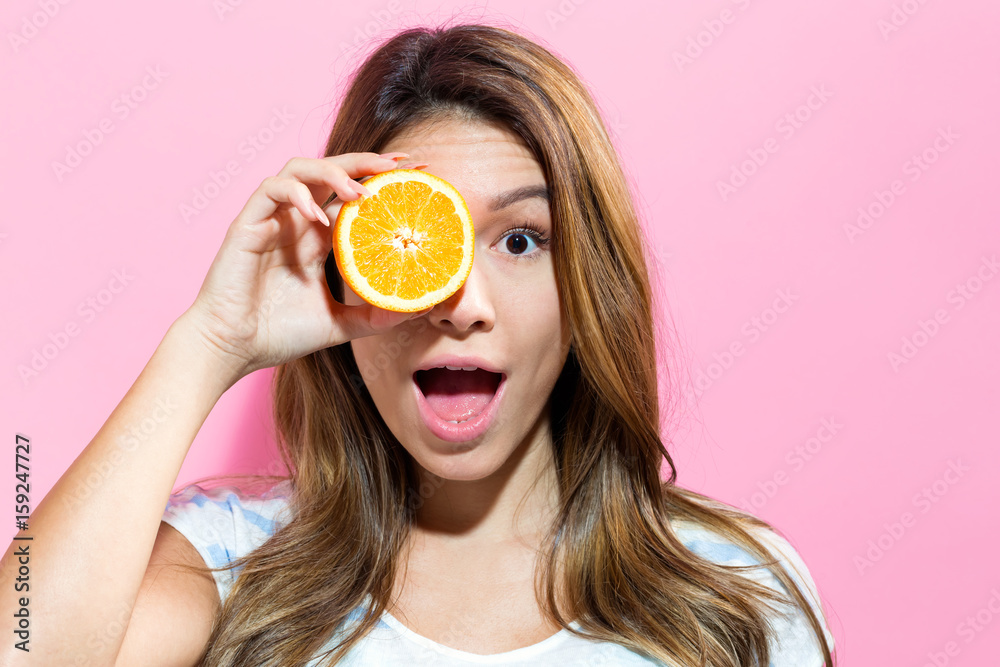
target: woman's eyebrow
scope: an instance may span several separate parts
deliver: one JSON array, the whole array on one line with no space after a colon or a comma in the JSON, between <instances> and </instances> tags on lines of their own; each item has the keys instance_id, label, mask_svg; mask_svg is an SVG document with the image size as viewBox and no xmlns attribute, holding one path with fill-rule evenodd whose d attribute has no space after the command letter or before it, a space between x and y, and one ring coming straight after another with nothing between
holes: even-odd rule
<instances>
[{"instance_id":1,"label":"woman's eyebrow","mask_svg":"<svg viewBox=\"0 0 1000 667\"><path fill-rule=\"evenodd\" d=\"M522 200L534 197L542 198L547 202L551 200L549 188L545 185L530 185L511 190L495 197L491 203L489 209L492 212L497 211L510 206Z\"/></svg>"}]
</instances>

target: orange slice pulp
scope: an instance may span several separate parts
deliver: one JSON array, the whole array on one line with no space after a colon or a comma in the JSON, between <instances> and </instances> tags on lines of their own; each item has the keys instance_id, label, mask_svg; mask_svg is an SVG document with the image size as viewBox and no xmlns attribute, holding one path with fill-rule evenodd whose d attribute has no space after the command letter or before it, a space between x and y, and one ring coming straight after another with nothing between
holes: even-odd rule
<instances>
[{"instance_id":1,"label":"orange slice pulp","mask_svg":"<svg viewBox=\"0 0 1000 667\"><path fill-rule=\"evenodd\" d=\"M417 169L393 169L373 176L362 183L373 195L343 203L333 226L333 246L338 269L353 291L367 302L384 309L399 312L416 312L444 301L459 289L470 273L473 259L474 227L468 206L456 188L441 178Z\"/></svg>"}]
</instances>

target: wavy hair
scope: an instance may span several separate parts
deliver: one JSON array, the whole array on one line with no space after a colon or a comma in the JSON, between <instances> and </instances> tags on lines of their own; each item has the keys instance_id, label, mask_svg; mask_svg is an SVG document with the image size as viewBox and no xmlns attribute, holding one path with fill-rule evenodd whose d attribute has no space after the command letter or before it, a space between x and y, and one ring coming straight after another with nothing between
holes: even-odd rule
<instances>
[{"instance_id":1,"label":"wavy hair","mask_svg":"<svg viewBox=\"0 0 1000 667\"><path fill-rule=\"evenodd\" d=\"M572 69L548 50L509 29L479 24L405 29L385 41L358 67L340 105L324 155L382 150L396 135L421 122L449 118L501 122L524 141L542 168L551 192L554 267L573 341L551 399L553 452L561 506L541 557L536 592L542 612L560 626L586 637L615 643L668 664L733 667L769 665L770 614L790 606L804 610L829 667L834 664L819 619L794 581L751 530L774 531L765 521L676 485L676 468L661 438L650 252L622 168L593 97ZM388 606L409 530L421 497L412 459L385 424L366 389L348 343L307 355L278 367L272 385L276 438L294 490L290 498L293 518L260 547L227 566L242 568L214 623L203 665L304 665L333 638L323 664L336 664L373 627ZM686 521L720 534L757 559L761 566L718 565L688 550L674 532L672 521ZM787 597L747 576L752 568L768 568L788 591ZM343 282L329 258L326 277L334 296L343 301Z\"/></svg>"}]
</instances>

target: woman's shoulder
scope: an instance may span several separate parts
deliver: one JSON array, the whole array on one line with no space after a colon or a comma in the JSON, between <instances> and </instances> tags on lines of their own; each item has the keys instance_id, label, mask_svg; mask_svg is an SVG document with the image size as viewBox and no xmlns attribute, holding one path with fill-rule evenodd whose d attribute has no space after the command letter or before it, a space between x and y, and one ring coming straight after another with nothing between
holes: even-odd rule
<instances>
[{"instance_id":1,"label":"woman's shoulder","mask_svg":"<svg viewBox=\"0 0 1000 667\"><path fill-rule=\"evenodd\" d=\"M760 523L749 521L743 524L747 531L762 544L770 557L774 559L797 585L820 622L831 653L834 646L834 638L826 620L816 582L798 549L774 527L749 514ZM800 665L820 667L823 663L821 651L805 612L797 607L771 617L776 637L772 642L772 666ZM738 566L759 566L763 561L734 540L727 537L719 530L687 520L670 520L675 533L688 550L703 558L719 565ZM790 598L790 591L768 567L745 570L742 574Z\"/></svg>"},{"instance_id":2,"label":"woman's shoulder","mask_svg":"<svg viewBox=\"0 0 1000 667\"><path fill-rule=\"evenodd\" d=\"M671 525L678 538L689 550L700 556L719 564L730 565L755 565L761 562L759 558L715 527L684 519L671 519ZM746 531L763 544L772 556L784 561L801 560L801 556L788 539L768 525L760 525L749 521L742 524Z\"/></svg>"},{"instance_id":3,"label":"woman's shoulder","mask_svg":"<svg viewBox=\"0 0 1000 667\"><path fill-rule=\"evenodd\" d=\"M293 490L291 480L286 478L262 488L251 490L233 485L210 486L197 483L187 485L170 496L161 519L176 529L194 546L209 567L219 567L227 565L235 559L249 553L261 545L291 519L290 501ZM226 596L238 573L238 568L213 573L222 599Z\"/></svg>"}]
</instances>

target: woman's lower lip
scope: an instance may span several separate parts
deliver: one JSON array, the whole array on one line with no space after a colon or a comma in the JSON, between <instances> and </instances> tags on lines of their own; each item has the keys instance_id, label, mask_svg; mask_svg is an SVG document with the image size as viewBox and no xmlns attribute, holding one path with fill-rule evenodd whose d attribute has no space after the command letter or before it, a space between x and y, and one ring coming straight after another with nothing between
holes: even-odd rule
<instances>
[{"instance_id":1,"label":"woman's lower lip","mask_svg":"<svg viewBox=\"0 0 1000 667\"><path fill-rule=\"evenodd\" d=\"M416 381L412 380L413 389L415 393L418 410L423 421L432 434L444 441L457 443L466 442L481 437L492 424L498 411L506 383L505 374L499 382L496 392L491 400L479 414L461 423L452 423L441 419L430 407Z\"/></svg>"}]
</instances>

